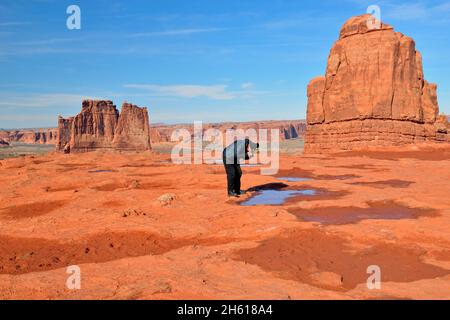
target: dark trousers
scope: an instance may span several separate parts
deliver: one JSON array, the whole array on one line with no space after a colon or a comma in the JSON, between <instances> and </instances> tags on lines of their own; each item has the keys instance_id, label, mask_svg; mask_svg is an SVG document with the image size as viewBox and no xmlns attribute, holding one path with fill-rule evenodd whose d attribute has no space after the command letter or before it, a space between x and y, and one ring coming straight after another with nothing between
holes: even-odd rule
<instances>
[{"instance_id":1,"label":"dark trousers","mask_svg":"<svg viewBox=\"0 0 450 320\"><path fill-rule=\"evenodd\" d=\"M232 193L233 192L240 194L241 190L241 181L242 171L240 165L241 164L224 164L227 176L227 184L228 194Z\"/></svg>"}]
</instances>

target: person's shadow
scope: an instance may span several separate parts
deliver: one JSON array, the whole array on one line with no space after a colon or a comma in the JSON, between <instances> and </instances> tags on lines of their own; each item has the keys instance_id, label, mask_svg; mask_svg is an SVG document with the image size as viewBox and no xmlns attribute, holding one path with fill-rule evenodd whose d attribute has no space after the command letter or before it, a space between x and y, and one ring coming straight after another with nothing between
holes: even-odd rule
<instances>
[{"instance_id":1,"label":"person's shadow","mask_svg":"<svg viewBox=\"0 0 450 320\"><path fill-rule=\"evenodd\" d=\"M247 190L247 192L255 192L267 190L280 190L285 188L289 186L283 183L268 183L270 184L266 184L258 186L253 187Z\"/></svg>"}]
</instances>

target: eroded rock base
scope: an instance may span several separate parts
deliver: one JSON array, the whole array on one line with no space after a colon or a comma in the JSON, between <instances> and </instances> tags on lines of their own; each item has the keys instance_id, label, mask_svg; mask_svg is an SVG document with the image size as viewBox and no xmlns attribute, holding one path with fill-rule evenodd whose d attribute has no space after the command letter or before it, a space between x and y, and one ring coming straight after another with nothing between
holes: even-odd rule
<instances>
[{"instance_id":1,"label":"eroded rock base","mask_svg":"<svg viewBox=\"0 0 450 320\"><path fill-rule=\"evenodd\" d=\"M437 130L435 125L410 122L409 121L381 120L368 119L368 120L359 120L313 125L308 125L305 147L305 151L309 153L318 153L329 152L335 150L349 150L370 147L405 145L430 141L433 142L450 142L450 135L443 131Z\"/></svg>"}]
</instances>

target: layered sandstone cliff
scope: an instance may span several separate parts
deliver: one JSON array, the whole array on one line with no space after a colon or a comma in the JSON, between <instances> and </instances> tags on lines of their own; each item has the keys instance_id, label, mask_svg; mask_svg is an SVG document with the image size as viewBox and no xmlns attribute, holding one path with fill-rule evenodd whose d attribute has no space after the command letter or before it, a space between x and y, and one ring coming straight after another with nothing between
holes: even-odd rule
<instances>
[{"instance_id":1,"label":"layered sandstone cliff","mask_svg":"<svg viewBox=\"0 0 450 320\"><path fill-rule=\"evenodd\" d=\"M257 130L261 129L265 129L269 130L274 129L278 129L280 134L279 137L281 141L300 138L303 138L306 130L306 122L303 120L285 120L280 121L276 120L277 121L266 121L244 122L235 122L213 123L204 123L202 126L204 132L210 129L217 129L225 135L226 131L231 129L235 130L239 129L244 130L253 129ZM185 129L193 133L193 125L189 124L165 125L160 124L151 128L151 139L153 143L164 142L171 142L171 133L178 129Z\"/></svg>"},{"instance_id":2,"label":"layered sandstone cliff","mask_svg":"<svg viewBox=\"0 0 450 320\"><path fill-rule=\"evenodd\" d=\"M150 142L149 123L148 112L146 108L141 108L124 102L120 116L116 107L112 101L101 100L97 101L91 100L85 100L82 104L82 109L80 113L74 117L66 119L59 117L58 122L58 139L56 144L57 150L68 152L85 152L95 150L126 150L143 151L151 149Z\"/></svg>"},{"instance_id":3,"label":"layered sandstone cliff","mask_svg":"<svg viewBox=\"0 0 450 320\"><path fill-rule=\"evenodd\" d=\"M30 144L54 144L58 150L63 150L65 145L69 146L71 137L71 128L74 117L66 118L58 117L58 128L42 129L0 130L0 138L7 142L18 142ZM211 128L217 128L225 134L226 130L234 128L239 129L246 130L250 128L259 129L278 129L280 132L280 141L300 138L304 137L306 129L306 120L284 120L282 121L265 121L245 122L207 123L203 124L203 130L205 131ZM150 129L150 139L151 143L171 142L172 132L177 129L186 129L192 131L194 126L187 124L168 125L160 124L154 124ZM145 122L144 115L136 117L141 119ZM128 137L132 136L129 132ZM120 140L117 137L116 141Z\"/></svg>"},{"instance_id":4,"label":"layered sandstone cliff","mask_svg":"<svg viewBox=\"0 0 450 320\"><path fill-rule=\"evenodd\" d=\"M308 85L307 127L305 145L305 152L321 152L345 150L370 146L383 146L407 144L423 141L450 141L450 130L448 130L448 120L444 117L438 117L439 111L435 84L428 83L424 78L421 55L415 48L415 42L410 38L394 31L392 27L383 23L373 29L370 23L371 15L364 15L349 19L341 29L340 38L334 45L330 53L325 77L314 78Z\"/></svg>"},{"instance_id":5,"label":"layered sandstone cliff","mask_svg":"<svg viewBox=\"0 0 450 320\"><path fill-rule=\"evenodd\" d=\"M57 140L57 129L53 128L47 129L31 129L9 130L4 130L0 131L0 138L8 142L17 142L31 144L55 144Z\"/></svg>"}]
</instances>

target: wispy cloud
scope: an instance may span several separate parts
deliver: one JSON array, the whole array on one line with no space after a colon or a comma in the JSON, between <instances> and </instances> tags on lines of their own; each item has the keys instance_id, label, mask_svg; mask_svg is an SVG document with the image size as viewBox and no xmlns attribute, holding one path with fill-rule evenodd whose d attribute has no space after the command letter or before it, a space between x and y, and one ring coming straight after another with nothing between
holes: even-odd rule
<instances>
[{"instance_id":1,"label":"wispy cloud","mask_svg":"<svg viewBox=\"0 0 450 320\"><path fill-rule=\"evenodd\" d=\"M262 25L262 27L269 29L275 30L279 29L283 29L298 28L306 25L310 25L314 20L312 18L300 17L296 17L294 18L288 18L270 21Z\"/></svg>"},{"instance_id":2,"label":"wispy cloud","mask_svg":"<svg viewBox=\"0 0 450 320\"><path fill-rule=\"evenodd\" d=\"M450 2L445 2L438 4L433 5L422 2L394 3L388 2L382 7L382 14L386 17L392 19L406 21L433 19L433 23L434 22L450 21Z\"/></svg>"},{"instance_id":3,"label":"wispy cloud","mask_svg":"<svg viewBox=\"0 0 450 320\"><path fill-rule=\"evenodd\" d=\"M23 128L48 128L57 126L57 119L58 119L56 115L38 114L17 115L15 114L2 114L0 117L0 128L8 130Z\"/></svg>"},{"instance_id":4,"label":"wispy cloud","mask_svg":"<svg viewBox=\"0 0 450 320\"><path fill-rule=\"evenodd\" d=\"M128 47L114 48L98 46L73 48L72 46L66 46L36 45L37 46L29 45L16 45L5 48L0 48L0 57L17 56L21 55L25 56L34 55L41 55L52 54L56 55L71 54L85 54L106 55L108 56L117 55L144 54L149 55L159 54L162 52L157 48L138 48Z\"/></svg>"},{"instance_id":5,"label":"wispy cloud","mask_svg":"<svg viewBox=\"0 0 450 320\"><path fill-rule=\"evenodd\" d=\"M56 122L56 118L57 119L55 115L23 115L9 114L5 114L7 115L2 115L0 116L2 121L7 122L11 121L14 122L38 121L46 121L50 122L51 121Z\"/></svg>"},{"instance_id":6,"label":"wispy cloud","mask_svg":"<svg viewBox=\"0 0 450 320\"><path fill-rule=\"evenodd\" d=\"M0 106L2 108L12 109L35 108L52 108L56 107L61 108L69 104L77 104L81 105L82 100L87 98L94 99L100 99L98 98L88 97L81 95L74 94L54 93L48 94L41 94L21 95L1 94L0 97L1 97Z\"/></svg>"},{"instance_id":7,"label":"wispy cloud","mask_svg":"<svg viewBox=\"0 0 450 320\"><path fill-rule=\"evenodd\" d=\"M235 95L227 90L228 86L226 85L170 85L162 86L164 85L144 84L126 84L125 87L129 88L145 90L156 96L170 96L186 98L193 98L204 97L216 100L229 100L234 99Z\"/></svg>"},{"instance_id":8,"label":"wispy cloud","mask_svg":"<svg viewBox=\"0 0 450 320\"><path fill-rule=\"evenodd\" d=\"M34 46L47 45L49 45L63 43L65 43L79 41L84 40L80 38L52 38L54 39L50 39L36 40L30 41L18 42L12 45Z\"/></svg>"},{"instance_id":9,"label":"wispy cloud","mask_svg":"<svg viewBox=\"0 0 450 320\"><path fill-rule=\"evenodd\" d=\"M19 21L10 21L8 22L0 22L0 27L19 26L22 25L27 25L31 24L31 22Z\"/></svg>"},{"instance_id":10,"label":"wispy cloud","mask_svg":"<svg viewBox=\"0 0 450 320\"><path fill-rule=\"evenodd\" d=\"M192 29L182 29L168 30L162 31L148 32L136 33L128 35L128 37L145 37L166 36L176 36L189 35L201 33L206 33L222 31L228 30L225 28L194 28Z\"/></svg>"},{"instance_id":11,"label":"wispy cloud","mask_svg":"<svg viewBox=\"0 0 450 320\"><path fill-rule=\"evenodd\" d=\"M241 84L241 88L245 90L248 90L253 88L254 86L255 85L251 82L249 82Z\"/></svg>"}]
</instances>

